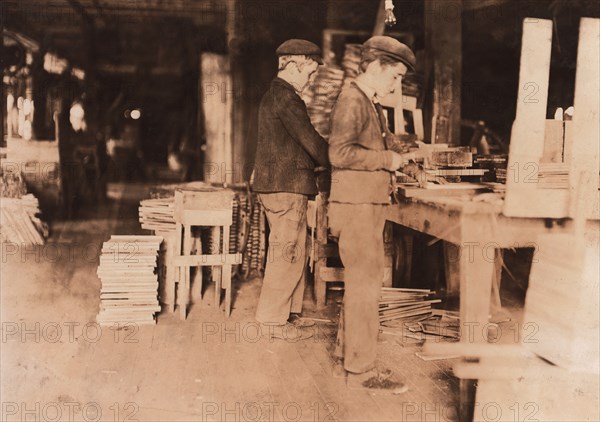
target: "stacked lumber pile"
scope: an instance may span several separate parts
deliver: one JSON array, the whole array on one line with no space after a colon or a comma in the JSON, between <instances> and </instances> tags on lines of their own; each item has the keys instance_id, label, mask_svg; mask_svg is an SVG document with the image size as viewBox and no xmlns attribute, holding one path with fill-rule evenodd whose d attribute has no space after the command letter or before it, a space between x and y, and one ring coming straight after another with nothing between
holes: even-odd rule
<instances>
[{"instance_id":1,"label":"stacked lumber pile","mask_svg":"<svg viewBox=\"0 0 600 422\"><path fill-rule=\"evenodd\" d=\"M0 223L0 231L2 242L8 242L17 243L21 245L43 245L48 234L48 227L39 217L40 212L38 199L32 194L28 194L26 185L21 174L17 172L5 172L0 169L0 208L1 212Z\"/></svg>"},{"instance_id":2,"label":"stacked lumber pile","mask_svg":"<svg viewBox=\"0 0 600 422\"><path fill-rule=\"evenodd\" d=\"M488 155L476 155L473 159L474 168L485 169L489 170L484 177L483 181L492 182L505 183L507 174L507 155L501 154L490 154Z\"/></svg>"},{"instance_id":3,"label":"stacked lumber pile","mask_svg":"<svg viewBox=\"0 0 600 422\"><path fill-rule=\"evenodd\" d=\"M342 65L344 72L344 84L349 83L357 77L359 73L359 69L362 46L361 44L354 44L350 43L345 45L345 50L344 55L342 61Z\"/></svg>"},{"instance_id":4,"label":"stacked lumber pile","mask_svg":"<svg viewBox=\"0 0 600 422\"><path fill-rule=\"evenodd\" d=\"M253 195L248 201L251 205L250 216L250 224L248 236L242 260L242 273L247 277L255 275L259 276L263 274L265 266L266 250L266 218L264 209L257 197Z\"/></svg>"},{"instance_id":5,"label":"stacked lumber pile","mask_svg":"<svg viewBox=\"0 0 600 422\"><path fill-rule=\"evenodd\" d=\"M38 199L32 194L27 194L19 198L2 198L0 201L1 217L0 222L0 231L3 242L11 242L23 245L43 245L48 234L48 227L38 216L40 212Z\"/></svg>"},{"instance_id":6,"label":"stacked lumber pile","mask_svg":"<svg viewBox=\"0 0 600 422\"><path fill-rule=\"evenodd\" d=\"M569 164L565 163L540 163L538 173L538 189L569 189Z\"/></svg>"},{"instance_id":7,"label":"stacked lumber pile","mask_svg":"<svg viewBox=\"0 0 600 422\"><path fill-rule=\"evenodd\" d=\"M398 324L384 322L381 325L380 331L384 334L401 337L403 342L421 342L429 340L436 342L452 342L460 340L460 321L458 312L436 309L431 309L429 313L410 318L400 319Z\"/></svg>"},{"instance_id":8,"label":"stacked lumber pile","mask_svg":"<svg viewBox=\"0 0 600 422\"><path fill-rule=\"evenodd\" d=\"M427 299L436 292L426 289L416 289L394 288L383 287L381 297L379 303L379 319L382 324L394 321L408 322L412 322L424 320L432 315L432 310L431 305L442 301L438 299Z\"/></svg>"},{"instance_id":9,"label":"stacked lumber pile","mask_svg":"<svg viewBox=\"0 0 600 422\"><path fill-rule=\"evenodd\" d=\"M140 201L139 212L139 220L143 229L159 231L168 231L175 230L174 207L174 198L157 198L155 199L148 199Z\"/></svg>"},{"instance_id":10,"label":"stacked lumber pile","mask_svg":"<svg viewBox=\"0 0 600 422\"><path fill-rule=\"evenodd\" d=\"M460 322L458 312L448 311L436 309L432 311L432 315L421 321L408 323L404 324L407 329L405 337L425 341L429 340L436 341L456 341L460 339Z\"/></svg>"},{"instance_id":11,"label":"stacked lumber pile","mask_svg":"<svg viewBox=\"0 0 600 422\"><path fill-rule=\"evenodd\" d=\"M158 300L158 283L156 271L158 253L162 240L161 236L117 236L113 235L110 240L103 244L97 274L101 280L100 311L97 317L97 322L102 325L109 325L118 323L155 324L154 313L160 311L160 306Z\"/></svg>"},{"instance_id":12,"label":"stacked lumber pile","mask_svg":"<svg viewBox=\"0 0 600 422\"><path fill-rule=\"evenodd\" d=\"M496 169L496 181L499 183L506 184L507 176L507 169L505 168L500 168Z\"/></svg>"},{"instance_id":13,"label":"stacked lumber pile","mask_svg":"<svg viewBox=\"0 0 600 422\"><path fill-rule=\"evenodd\" d=\"M4 171L0 167L0 197L5 198L20 198L27 194L27 189L26 184L20 172L8 171Z\"/></svg>"},{"instance_id":14,"label":"stacked lumber pile","mask_svg":"<svg viewBox=\"0 0 600 422\"><path fill-rule=\"evenodd\" d=\"M329 122L332 109L341 90L344 77L344 71L332 67L320 66L313 84L306 97L308 112L312 123L315 128L324 138L328 138L330 130L330 126Z\"/></svg>"}]
</instances>

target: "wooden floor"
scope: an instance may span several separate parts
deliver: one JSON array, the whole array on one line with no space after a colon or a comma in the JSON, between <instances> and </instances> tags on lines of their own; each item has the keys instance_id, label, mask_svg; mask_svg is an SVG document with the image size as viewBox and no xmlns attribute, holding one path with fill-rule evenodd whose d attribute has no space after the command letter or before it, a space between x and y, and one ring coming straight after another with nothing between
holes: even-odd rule
<instances>
[{"instance_id":1,"label":"wooden floor","mask_svg":"<svg viewBox=\"0 0 600 422\"><path fill-rule=\"evenodd\" d=\"M398 336L381 335L379 349L380 363L393 369L409 386L409 392L396 396L379 396L348 390L344 380L331 377L331 351L335 337L336 324L319 324L312 339L296 343L260 338L253 316L260 289L260 278L236 283L232 316L226 320L213 302L212 286L208 286L202 303L192 306L187 321L180 321L177 314L161 313L156 326L100 328L94 323L98 309L100 282L95 274L99 247L112 234L140 234L137 218L137 200L145 195L144 190L128 186L116 193L121 199L93 209L82 220L54 224L52 237L46 246L37 249L3 250L1 315L2 321L2 386L3 420L21 420L28 411L38 415L38 420L51 419L60 411L64 420L214 421L433 421L456 420L458 382L451 374L451 361L423 361L414 354L421 346L401 342ZM333 303L325 314L315 312L308 288L305 300L307 314L336 319L339 305Z\"/></svg>"}]
</instances>

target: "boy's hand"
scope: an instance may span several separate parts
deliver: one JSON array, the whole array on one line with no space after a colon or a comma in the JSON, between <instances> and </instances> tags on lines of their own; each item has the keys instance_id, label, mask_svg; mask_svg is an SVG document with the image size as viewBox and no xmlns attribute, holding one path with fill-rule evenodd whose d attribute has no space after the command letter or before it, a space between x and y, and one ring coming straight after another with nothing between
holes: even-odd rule
<instances>
[{"instance_id":1,"label":"boy's hand","mask_svg":"<svg viewBox=\"0 0 600 422\"><path fill-rule=\"evenodd\" d=\"M395 152L392 152L392 160L391 167L386 170L393 172L401 168L406 162L406 161L403 157L403 156Z\"/></svg>"},{"instance_id":2,"label":"boy's hand","mask_svg":"<svg viewBox=\"0 0 600 422\"><path fill-rule=\"evenodd\" d=\"M415 163L410 163L402 168L402 172L417 180L419 186L423 188L427 186L429 182L434 182L440 184L447 184L448 182L442 177L431 175L426 172L422 169Z\"/></svg>"}]
</instances>

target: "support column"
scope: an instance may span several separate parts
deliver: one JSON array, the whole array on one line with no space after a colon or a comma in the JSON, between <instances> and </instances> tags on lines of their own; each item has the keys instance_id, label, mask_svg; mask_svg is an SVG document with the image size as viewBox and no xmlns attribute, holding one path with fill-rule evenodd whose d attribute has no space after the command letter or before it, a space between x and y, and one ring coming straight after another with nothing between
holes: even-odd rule
<instances>
[{"instance_id":1,"label":"support column","mask_svg":"<svg viewBox=\"0 0 600 422\"><path fill-rule=\"evenodd\" d=\"M462 0L425 0L425 48L427 52L426 67L426 79L428 86L433 88L433 100L425 111L425 122L431 122L431 130L426 123L425 137L433 143L447 143L451 145L460 145L461 95L462 37Z\"/></svg>"},{"instance_id":2,"label":"support column","mask_svg":"<svg viewBox=\"0 0 600 422\"><path fill-rule=\"evenodd\" d=\"M241 23L238 17L240 13L239 4L238 0L227 0L227 16L226 31L227 29L228 55L231 72L231 89L232 103L231 119L232 119L231 145L232 163L234 172L231 176L231 180L227 180L227 182L242 182L244 177L243 172L245 164L246 151L245 147L246 143L244 137L244 105L243 67L241 57L241 43L240 36L242 31L240 27Z\"/></svg>"}]
</instances>

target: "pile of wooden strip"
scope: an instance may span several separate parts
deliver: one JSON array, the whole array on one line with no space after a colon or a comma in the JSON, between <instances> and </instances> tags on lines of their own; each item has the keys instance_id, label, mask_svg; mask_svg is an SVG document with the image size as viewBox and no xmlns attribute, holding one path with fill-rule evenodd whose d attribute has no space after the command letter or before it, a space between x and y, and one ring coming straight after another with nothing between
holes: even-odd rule
<instances>
[{"instance_id":1,"label":"pile of wooden strip","mask_svg":"<svg viewBox=\"0 0 600 422\"><path fill-rule=\"evenodd\" d=\"M497 168L495 172L496 174L496 181L499 183L506 184L507 176L507 169L505 168Z\"/></svg>"},{"instance_id":2,"label":"pile of wooden strip","mask_svg":"<svg viewBox=\"0 0 600 422\"><path fill-rule=\"evenodd\" d=\"M252 207L250 219L250 230L245 252L243 256L242 267L243 274L247 277L256 275L261 277L264 272L266 252L266 218L263 207L257 197L252 196Z\"/></svg>"},{"instance_id":3,"label":"pile of wooden strip","mask_svg":"<svg viewBox=\"0 0 600 422\"><path fill-rule=\"evenodd\" d=\"M308 112L312 123L315 128L324 138L328 138L330 130L330 126L329 122L332 109L341 90L344 77L344 71L332 67L320 66L314 81L308 94L306 100L308 108Z\"/></svg>"},{"instance_id":4,"label":"pile of wooden strip","mask_svg":"<svg viewBox=\"0 0 600 422\"><path fill-rule=\"evenodd\" d=\"M97 322L102 325L110 325L117 323L155 324L154 313L160 311L160 306L158 300L158 283L156 271L158 252L163 238L159 236L119 236L113 235L110 240L103 244L97 273L101 281L100 304L100 311L97 317Z\"/></svg>"},{"instance_id":5,"label":"pile of wooden strip","mask_svg":"<svg viewBox=\"0 0 600 422\"><path fill-rule=\"evenodd\" d=\"M38 199L32 194L26 194L19 198L0 198L0 205L1 214L0 223L0 229L1 237L3 242L11 242L23 245L43 245L48 234L48 227L38 216L40 212Z\"/></svg>"},{"instance_id":6,"label":"pile of wooden strip","mask_svg":"<svg viewBox=\"0 0 600 422\"><path fill-rule=\"evenodd\" d=\"M452 342L460 339L460 321L458 312L436 309L432 309L430 314L422 315L411 320L400 320L398 324L394 324L382 323L380 331L384 334L401 337L403 342L420 342L430 340L437 342L442 341Z\"/></svg>"},{"instance_id":7,"label":"pile of wooden strip","mask_svg":"<svg viewBox=\"0 0 600 422\"><path fill-rule=\"evenodd\" d=\"M139 220L143 229L159 231L168 231L175 230L174 207L174 198L157 198L155 199L147 199L140 202L139 211Z\"/></svg>"},{"instance_id":8,"label":"pile of wooden strip","mask_svg":"<svg viewBox=\"0 0 600 422\"><path fill-rule=\"evenodd\" d=\"M235 197L233 202L232 209L232 220L237 223L232 224L230 229L229 240L229 251L237 251L239 243L239 226L238 222L240 217L240 202L238 197Z\"/></svg>"},{"instance_id":9,"label":"pile of wooden strip","mask_svg":"<svg viewBox=\"0 0 600 422\"><path fill-rule=\"evenodd\" d=\"M359 68L362 48L362 44L354 44L350 43L345 45L345 49L344 54L342 61L342 66L344 70L345 84L353 80L358 76L359 72Z\"/></svg>"},{"instance_id":10,"label":"pile of wooden strip","mask_svg":"<svg viewBox=\"0 0 600 422\"><path fill-rule=\"evenodd\" d=\"M484 175L483 181L490 182L506 183L507 168L506 170L507 162L507 155L503 154L487 154L485 155L476 155L473 159L474 168L485 169L490 170Z\"/></svg>"},{"instance_id":11,"label":"pile of wooden strip","mask_svg":"<svg viewBox=\"0 0 600 422\"><path fill-rule=\"evenodd\" d=\"M415 321L419 321L431 316L432 312L431 305L442 301L438 299L427 299L436 292L426 289L416 289L394 288L383 287L379 303L379 314L380 324L401 320L402 322Z\"/></svg>"},{"instance_id":12,"label":"pile of wooden strip","mask_svg":"<svg viewBox=\"0 0 600 422\"><path fill-rule=\"evenodd\" d=\"M437 341L441 340L454 341L460 339L460 329L458 312L439 310L433 310L432 315L422 321L415 322L404 324L409 332L405 336L420 340L432 340Z\"/></svg>"},{"instance_id":13,"label":"pile of wooden strip","mask_svg":"<svg viewBox=\"0 0 600 422\"><path fill-rule=\"evenodd\" d=\"M543 189L569 189L569 165L565 163L540 163L538 173L538 188Z\"/></svg>"},{"instance_id":14,"label":"pile of wooden strip","mask_svg":"<svg viewBox=\"0 0 600 422\"><path fill-rule=\"evenodd\" d=\"M25 182L21 173L13 171L4 171L0 166L0 197L5 198L21 198L22 196L27 194L27 188Z\"/></svg>"}]
</instances>

